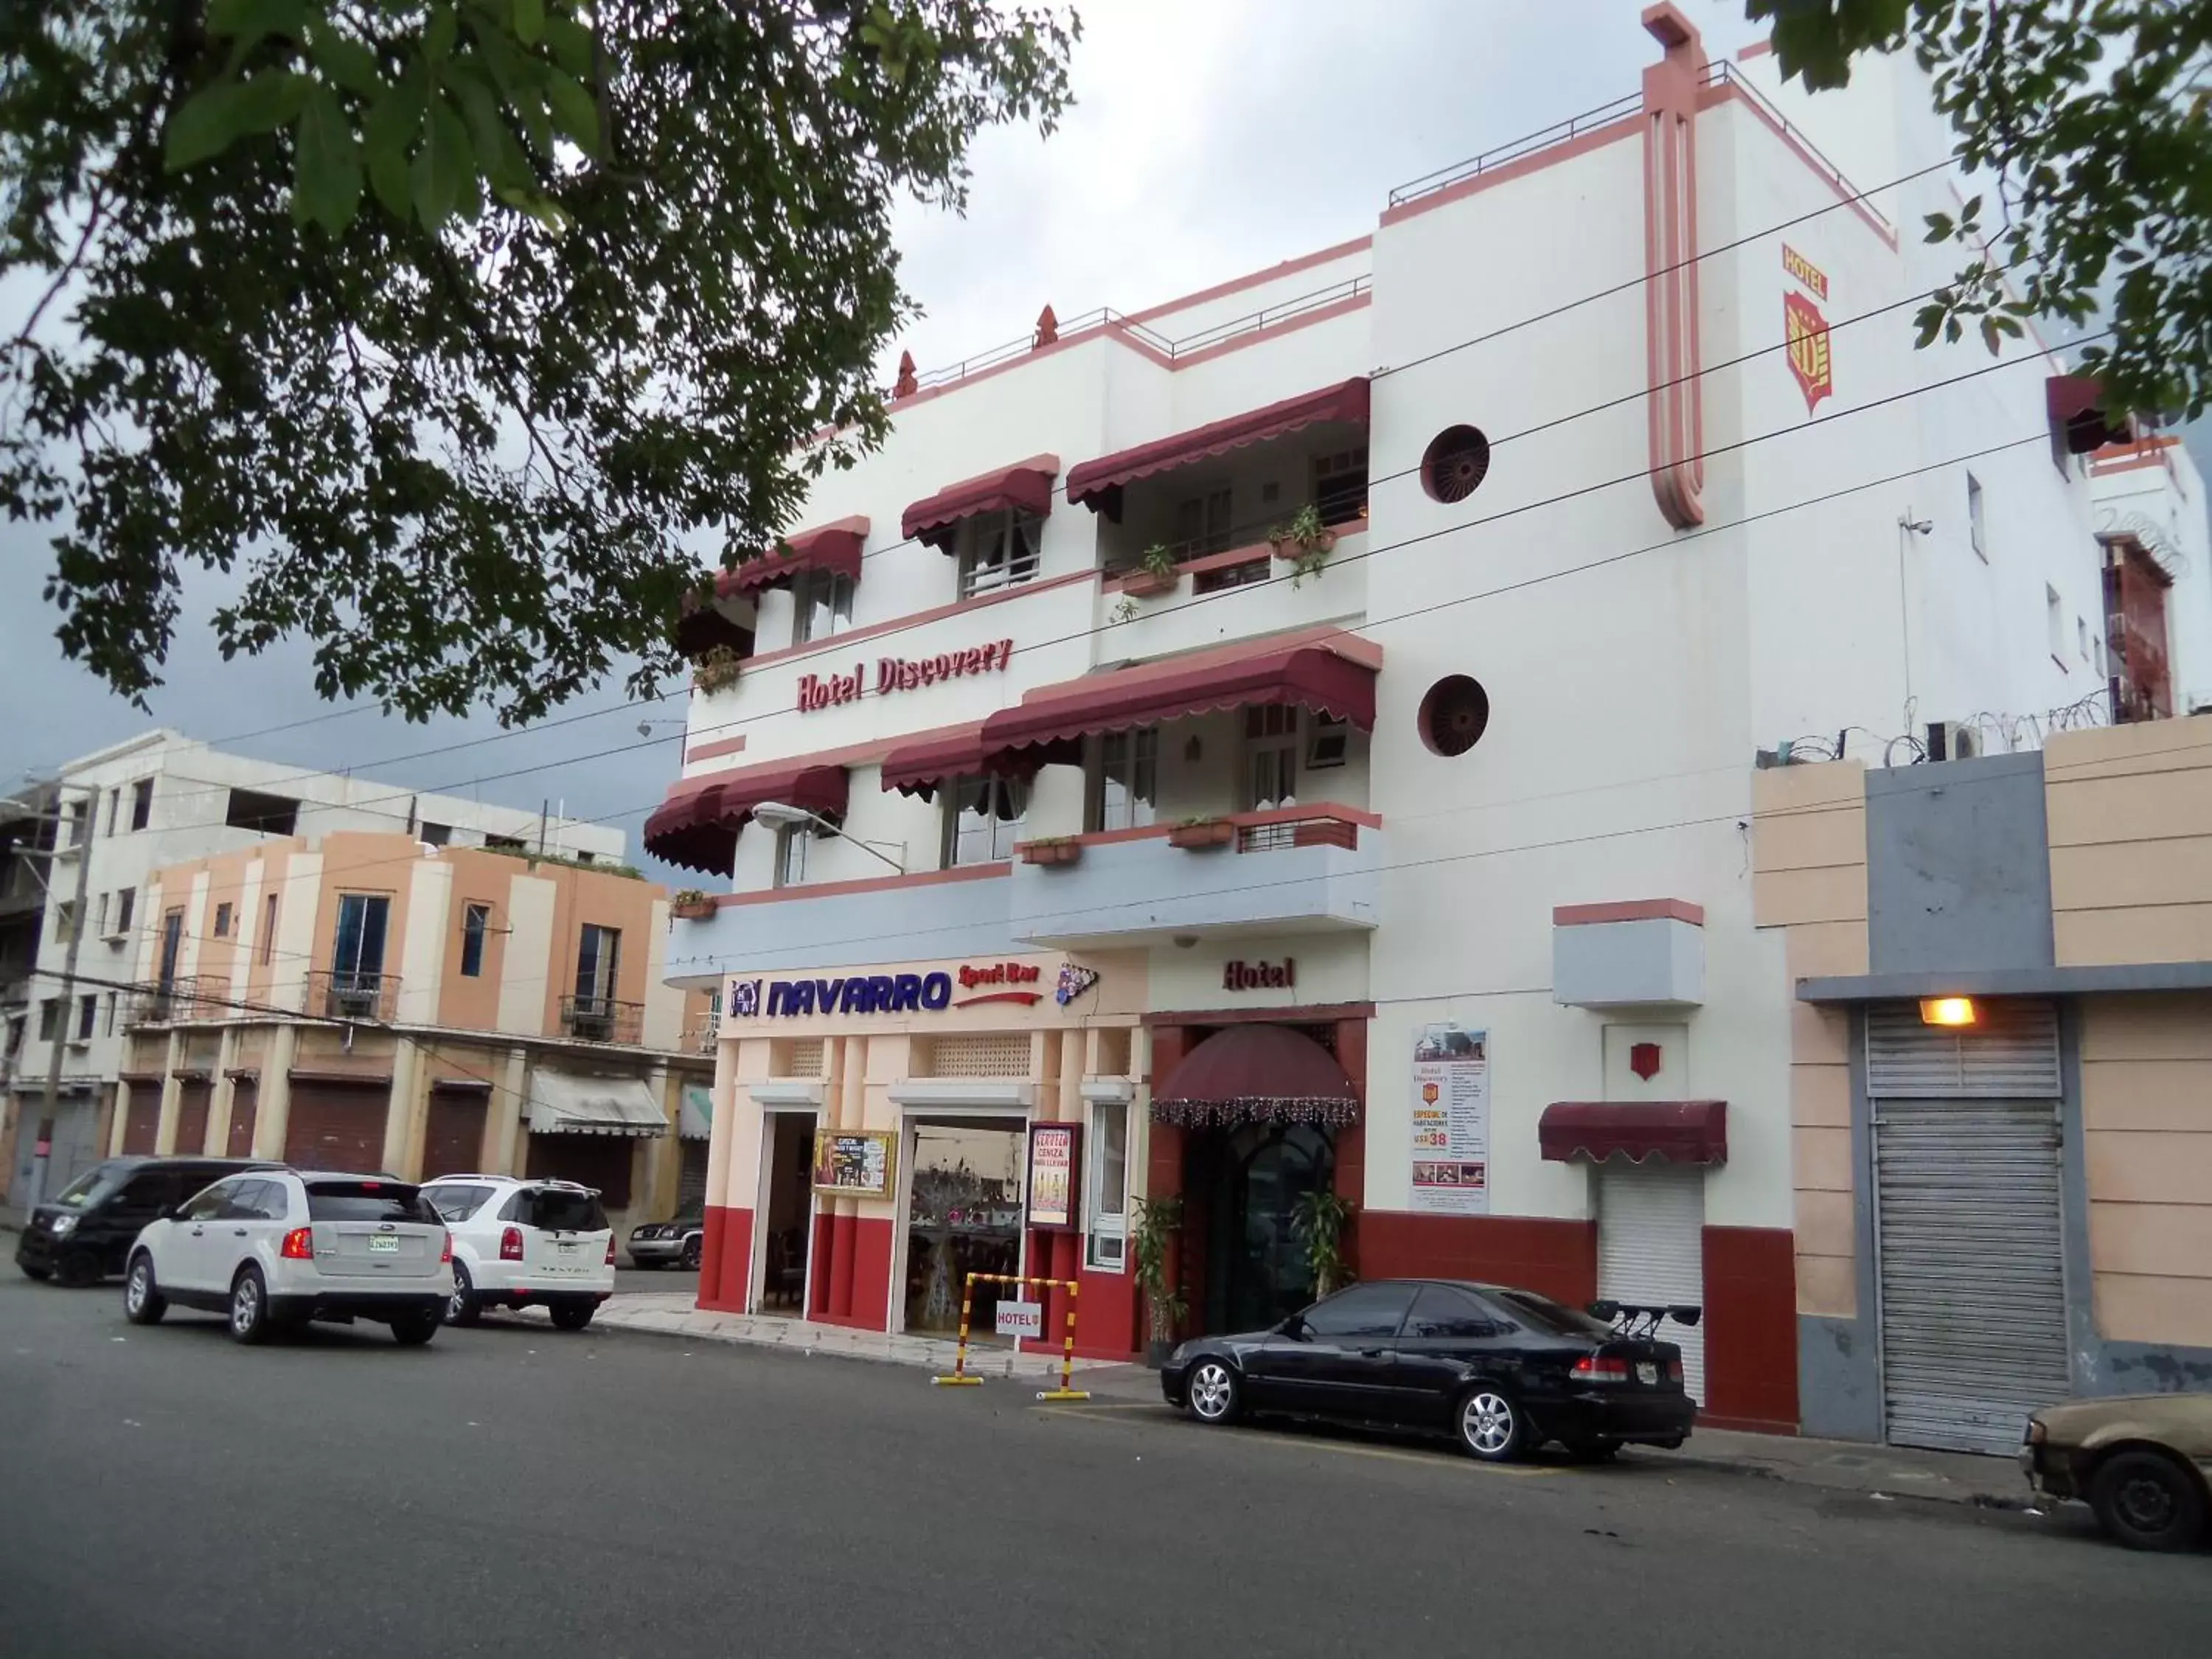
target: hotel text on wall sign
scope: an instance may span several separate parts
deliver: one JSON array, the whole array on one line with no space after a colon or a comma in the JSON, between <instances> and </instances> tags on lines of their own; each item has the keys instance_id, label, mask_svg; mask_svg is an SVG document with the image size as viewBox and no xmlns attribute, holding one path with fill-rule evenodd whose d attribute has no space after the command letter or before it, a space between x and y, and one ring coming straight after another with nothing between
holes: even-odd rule
<instances>
[{"instance_id":1,"label":"hotel text on wall sign","mask_svg":"<svg viewBox=\"0 0 2212 1659\"><path fill-rule=\"evenodd\" d=\"M918 659L881 657L874 665L872 690L877 694L917 689L967 675L1004 671L1010 663L1014 641L1006 639ZM851 673L805 674L799 679L797 708L802 712L810 712L858 700L871 688L868 665L858 661Z\"/></svg>"},{"instance_id":2,"label":"hotel text on wall sign","mask_svg":"<svg viewBox=\"0 0 2212 1659\"><path fill-rule=\"evenodd\" d=\"M1294 988L1296 984L1294 958L1285 957L1280 963L1230 961L1224 965L1223 988L1229 991L1273 988Z\"/></svg>"}]
</instances>

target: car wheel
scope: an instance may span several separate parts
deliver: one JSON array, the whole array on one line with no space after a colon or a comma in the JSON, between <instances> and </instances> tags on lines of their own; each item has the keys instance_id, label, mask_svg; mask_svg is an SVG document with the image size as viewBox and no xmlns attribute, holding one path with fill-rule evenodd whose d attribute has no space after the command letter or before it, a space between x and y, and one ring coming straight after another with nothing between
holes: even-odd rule
<instances>
[{"instance_id":1,"label":"car wheel","mask_svg":"<svg viewBox=\"0 0 2212 1659\"><path fill-rule=\"evenodd\" d=\"M258 1345L267 1340L270 1327L265 1283L258 1268L249 1266L238 1275L232 1286L228 1312L228 1331L233 1340L245 1346Z\"/></svg>"},{"instance_id":2,"label":"car wheel","mask_svg":"<svg viewBox=\"0 0 2212 1659\"><path fill-rule=\"evenodd\" d=\"M550 1308L550 1321L556 1328L566 1331L581 1331L589 1325L596 1310L592 1304L556 1303Z\"/></svg>"},{"instance_id":3,"label":"car wheel","mask_svg":"<svg viewBox=\"0 0 2212 1659\"><path fill-rule=\"evenodd\" d=\"M697 1271L701 1267L702 1253L702 1240L695 1237L686 1240L682 1248L679 1260L681 1267L686 1271Z\"/></svg>"},{"instance_id":4,"label":"car wheel","mask_svg":"<svg viewBox=\"0 0 2212 1659\"><path fill-rule=\"evenodd\" d=\"M480 1321L482 1309L474 1294L472 1279L465 1265L457 1258L453 1264L454 1287L448 1302L446 1322L462 1327L474 1326Z\"/></svg>"},{"instance_id":5,"label":"car wheel","mask_svg":"<svg viewBox=\"0 0 2212 1659\"><path fill-rule=\"evenodd\" d=\"M2173 1459L2154 1450L2127 1450L2112 1455L2099 1466L2090 1484L2090 1502L2101 1524L2118 1541L2130 1548L2165 1552L2184 1551L2193 1547L2203 1534L2205 1518L2204 1496L2190 1473Z\"/></svg>"},{"instance_id":6,"label":"car wheel","mask_svg":"<svg viewBox=\"0 0 2212 1659\"><path fill-rule=\"evenodd\" d=\"M391 1329L395 1340L402 1346L423 1346L432 1340L442 1322L435 1312L410 1316L392 1321Z\"/></svg>"},{"instance_id":7,"label":"car wheel","mask_svg":"<svg viewBox=\"0 0 2212 1659\"><path fill-rule=\"evenodd\" d=\"M168 1304L159 1291L150 1256L142 1252L132 1259L127 1273L125 1294L125 1317L135 1325L149 1326L161 1321Z\"/></svg>"},{"instance_id":8,"label":"car wheel","mask_svg":"<svg viewBox=\"0 0 2212 1659\"><path fill-rule=\"evenodd\" d=\"M1483 1382L1468 1391L1462 1398L1456 1415L1457 1431L1464 1449L1480 1461L1502 1463L1515 1461L1523 1454L1529 1442L1526 1421L1513 1397L1494 1384Z\"/></svg>"},{"instance_id":9,"label":"car wheel","mask_svg":"<svg viewBox=\"0 0 2212 1659\"><path fill-rule=\"evenodd\" d=\"M1200 1359L1193 1367L1186 1385L1186 1403L1192 1416L1200 1422L1214 1426L1233 1421L1241 1404L1241 1385L1236 1371L1222 1360L1209 1358Z\"/></svg>"},{"instance_id":10,"label":"car wheel","mask_svg":"<svg viewBox=\"0 0 2212 1659\"><path fill-rule=\"evenodd\" d=\"M55 1271L55 1283L67 1288L85 1288L98 1284L103 1277L96 1263L88 1255L80 1253L63 1256Z\"/></svg>"},{"instance_id":11,"label":"car wheel","mask_svg":"<svg viewBox=\"0 0 2212 1659\"><path fill-rule=\"evenodd\" d=\"M19 1268L25 1277L38 1282L45 1282L52 1278L52 1271L47 1267L19 1262Z\"/></svg>"}]
</instances>

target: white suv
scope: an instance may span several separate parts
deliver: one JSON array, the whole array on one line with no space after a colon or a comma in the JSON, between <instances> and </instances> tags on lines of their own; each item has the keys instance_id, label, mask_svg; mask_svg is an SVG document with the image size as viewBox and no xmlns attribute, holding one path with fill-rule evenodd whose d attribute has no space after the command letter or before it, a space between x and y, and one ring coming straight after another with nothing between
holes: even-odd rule
<instances>
[{"instance_id":1,"label":"white suv","mask_svg":"<svg viewBox=\"0 0 2212 1659\"><path fill-rule=\"evenodd\" d=\"M451 1238L437 1212L422 1200L415 1185L380 1176L279 1169L254 1170L218 1181L143 1229L131 1246L126 1265L125 1312L131 1322L148 1326L161 1320L171 1304L227 1314L231 1335L240 1343L259 1343L274 1330L321 1319L348 1323L357 1318L388 1324L397 1341L411 1346L430 1341L441 1322L453 1287Z\"/></svg>"},{"instance_id":2,"label":"white suv","mask_svg":"<svg viewBox=\"0 0 2212 1659\"><path fill-rule=\"evenodd\" d=\"M615 1236L595 1190L565 1181L470 1174L443 1176L423 1184L422 1192L451 1230L453 1240L453 1287L447 1318L456 1325L473 1325L486 1308L545 1306L556 1328L581 1331L615 1289Z\"/></svg>"}]
</instances>

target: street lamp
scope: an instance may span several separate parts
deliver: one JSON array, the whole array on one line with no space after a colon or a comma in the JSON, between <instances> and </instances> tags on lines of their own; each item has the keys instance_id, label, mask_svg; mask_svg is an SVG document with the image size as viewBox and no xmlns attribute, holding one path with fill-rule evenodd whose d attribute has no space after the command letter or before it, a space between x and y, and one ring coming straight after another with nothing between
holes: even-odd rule
<instances>
[{"instance_id":1,"label":"street lamp","mask_svg":"<svg viewBox=\"0 0 2212 1659\"><path fill-rule=\"evenodd\" d=\"M838 836L864 849L902 875L908 873L902 864L878 849L874 845L853 836L821 815L805 808L775 801L763 801L753 806L751 817L773 830L805 827Z\"/></svg>"}]
</instances>

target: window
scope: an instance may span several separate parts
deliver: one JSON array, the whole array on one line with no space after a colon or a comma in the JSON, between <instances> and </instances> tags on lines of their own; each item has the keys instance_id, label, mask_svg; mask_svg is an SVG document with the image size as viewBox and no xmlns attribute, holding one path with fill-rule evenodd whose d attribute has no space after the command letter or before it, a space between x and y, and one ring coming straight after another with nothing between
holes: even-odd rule
<instances>
[{"instance_id":1,"label":"window","mask_svg":"<svg viewBox=\"0 0 2212 1659\"><path fill-rule=\"evenodd\" d=\"M228 792L225 821L227 826L269 836L289 836L295 832L299 803L295 799L235 787Z\"/></svg>"},{"instance_id":2,"label":"window","mask_svg":"<svg viewBox=\"0 0 2212 1659\"><path fill-rule=\"evenodd\" d=\"M404 1183L372 1180L349 1181L324 1181L307 1182L307 1218L311 1221L344 1221L380 1223L440 1223L439 1212L422 1200L416 1188Z\"/></svg>"},{"instance_id":3,"label":"window","mask_svg":"<svg viewBox=\"0 0 2212 1659\"><path fill-rule=\"evenodd\" d=\"M462 976L477 977L482 975L486 939L489 932L490 907L488 903L469 902L464 907L462 952L459 971Z\"/></svg>"},{"instance_id":4,"label":"window","mask_svg":"<svg viewBox=\"0 0 2212 1659\"><path fill-rule=\"evenodd\" d=\"M620 931L594 924L586 924L581 927L574 996L580 1001L587 1000L604 1002L615 997L618 982Z\"/></svg>"},{"instance_id":5,"label":"window","mask_svg":"<svg viewBox=\"0 0 2212 1659\"><path fill-rule=\"evenodd\" d=\"M1153 823L1158 797L1158 732L1155 726L1106 733L1097 742L1089 793L1088 829L1094 831L1139 828Z\"/></svg>"},{"instance_id":6,"label":"window","mask_svg":"<svg viewBox=\"0 0 2212 1659\"><path fill-rule=\"evenodd\" d=\"M1471 1295L1447 1286L1430 1285L1420 1287L1404 1333L1407 1337L1436 1340L1482 1338L1499 1334L1502 1325L1490 1309Z\"/></svg>"},{"instance_id":7,"label":"window","mask_svg":"<svg viewBox=\"0 0 2212 1659\"><path fill-rule=\"evenodd\" d=\"M184 913L180 908L167 911L163 919L156 984L164 994L174 986L181 944Z\"/></svg>"},{"instance_id":8,"label":"window","mask_svg":"<svg viewBox=\"0 0 2212 1659\"><path fill-rule=\"evenodd\" d=\"M105 834L111 837L116 834L119 822L121 790L119 787L109 789L107 795L107 808Z\"/></svg>"},{"instance_id":9,"label":"window","mask_svg":"<svg viewBox=\"0 0 2212 1659\"><path fill-rule=\"evenodd\" d=\"M127 934L132 928L135 915L135 889L127 888L118 890L115 909L113 931L115 935Z\"/></svg>"},{"instance_id":10,"label":"window","mask_svg":"<svg viewBox=\"0 0 2212 1659\"><path fill-rule=\"evenodd\" d=\"M494 1189L488 1186L462 1183L445 1183L422 1189L422 1195L431 1202L441 1218L450 1224L462 1223L471 1219L492 1194Z\"/></svg>"},{"instance_id":11,"label":"window","mask_svg":"<svg viewBox=\"0 0 2212 1659\"><path fill-rule=\"evenodd\" d=\"M1036 575L1039 566L1042 519L1011 511L971 518L963 526L964 542L958 579L958 596L963 599L1029 581Z\"/></svg>"},{"instance_id":12,"label":"window","mask_svg":"<svg viewBox=\"0 0 2212 1659\"><path fill-rule=\"evenodd\" d=\"M2090 637L2085 618L2077 616L2076 622L2077 645L2080 656L2085 665L2091 663Z\"/></svg>"},{"instance_id":13,"label":"window","mask_svg":"<svg viewBox=\"0 0 2212 1659\"><path fill-rule=\"evenodd\" d=\"M82 994L78 1000L76 1040L80 1042L88 1042L96 1032L99 1012L99 994L95 993Z\"/></svg>"},{"instance_id":14,"label":"window","mask_svg":"<svg viewBox=\"0 0 2212 1659\"><path fill-rule=\"evenodd\" d=\"M264 964L271 961L278 910L278 896L271 893L265 899L263 927L259 951L259 961Z\"/></svg>"},{"instance_id":15,"label":"window","mask_svg":"<svg viewBox=\"0 0 2212 1659\"><path fill-rule=\"evenodd\" d=\"M54 940L58 943L66 942L76 935L77 930L76 908L73 901L64 901L56 906L54 913Z\"/></svg>"},{"instance_id":16,"label":"window","mask_svg":"<svg viewBox=\"0 0 2212 1659\"><path fill-rule=\"evenodd\" d=\"M2064 667L2066 641L2062 602L2055 588L2046 585L2045 592L2047 640L2050 654L2061 667Z\"/></svg>"},{"instance_id":17,"label":"window","mask_svg":"<svg viewBox=\"0 0 2212 1659\"><path fill-rule=\"evenodd\" d=\"M390 898L386 895L343 894L340 896L332 962L333 988L341 989L376 988L381 979Z\"/></svg>"},{"instance_id":18,"label":"window","mask_svg":"<svg viewBox=\"0 0 2212 1659\"><path fill-rule=\"evenodd\" d=\"M184 1207L179 1218L183 1221L203 1223L215 1219L225 1213L227 1207L241 1188L249 1183L234 1179L216 1182L198 1192Z\"/></svg>"},{"instance_id":19,"label":"window","mask_svg":"<svg viewBox=\"0 0 2212 1659\"><path fill-rule=\"evenodd\" d=\"M103 1030L103 1036L113 1037L117 1033L118 1012L118 994L110 991L106 994Z\"/></svg>"},{"instance_id":20,"label":"window","mask_svg":"<svg viewBox=\"0 0 2212 1659\"><path fill-rule=\"evenodd\" d=\"M1187 558L1229 550L1232 544L1231 490L1225 487L1177 503L1174 547L1179 556Z\"/></svg>"},{"instance_id":21,"label":"window","mask_svg":"<svg viewBox=\"0 0 2212 1659\"><path fill-rule=\"evenodd\" d=\"M956 779L945 791L945 830L942 861L944 867L994 862L1011 858L1025 817L1027 786L1019 780L972 776Z\"/></svg>"},{"instance_id":22,"label":"window","mask_svg":"<svg viewBox=\"0 0 2212 1659\"><path fill-rule=\"evenodd\" d=\"M1358 519L1368 501L1368 453L1364 445L1355 448L1315 458L1312 464L1314 503L1324 525L1336 525Z\"/></svg>"},{"instance_id":23,"label":"window","mask_svg":"<svg viewBox=\"0 0 2212 1659\"><path fill-rule=\"evenodd\" d=\"M218 902L216 912L212 935L217 939L229 937L233 912L233 904L228 902Z\"/></svg>"},{"instance_id":24,"label":"window","mask_svg":"<svg viewBox=\"0 0 2212 1659\"><path fill-rule=\"evenodd\" d=\"M811 825L786 825L777 830L775 847L774 884L779 888L804 884L805 878L809 847L813 838Z\"/></svg>"},{"instance_id":25,"label":"window","mask_svg":"<svg viewBox=\"0 0 2212 1659\"><path fill-rule=\"evenodd\" d=\"M1309 729L1304 764L1308 771L1340 768L1345 764L1349 747L1349 726L1346 721L1316 719Z\"/></svg>"},{"instance_id":26,"label":"window","mask_svg":"<svg viewBox=\"0 0 2212 1659\"><path fill-rule=\"evenodd\" d=\"M450 825L424 820L418 826L417 836L420 842L434 847L444 847L450 844L452 829Z\"/></svg>"},{"instance_id":27,"label":"window","mask_svg":"<svg viewBox=\"0 0 2212 1659\"><path fill-rule=\"evenodd\" d=\"M1408 1285L1374 1284L1352 1286L1307 1310L1304 1318L1308 1335L1323 1340L1395 1337L1411 1303L1415 1287Z\"/></svg>"},{"instance_id":28,"label":"window","mask_svg":"<svg viewBox=\"0 0 2212 1659\"><path fill-rule=\"evenodd\" d=\"M1243 805L1247 810L1263 810L1295 805L1299 742L1299 709L1291 706L1269 704L1246 709L1246 787Z\"/></svg>"},{"instance_id":29,"label":"window","mask_svg":"<svg viewBox=\"0 0 2212 1659\"><path fill-rule=\"evenodd\" d=\"M288 1210L287 1194L281 1182L263 1179L238 1181L217 1219L283 1220Z\"/></svg>"},{"instance_id":30,"label":"window","mask_svg":"<svg viewBox=\"0 0 2212 1659\"><path fill-rule=\"evenodd\" d=\"M131 828L133 832L149 827L154 792L154 779L147 778L135 781L132 785Z\"/></svg>"},{"instance_id":31,"label":"window","mask_svg":"<svg viewBox=\"0 0 2212 1659\"><path fill-rule=\"evenodd\" d=\"M1613 1335L1611 1326L1583 1312L1562 1305L1535 1292L1511 1290L1499 1292L1499 1300L1504 1309L1519 1320L1540 1330L1563 1336L1604 1339Z\"/></svg>"},{"instance_id":32,"label":"window","mask_svg":"<svg viewBox=\"0 0 2212 1659\"><path fill-rule=\"evenodd\" d=\"M91 820L91 802L88 799L78 799L69 804L67 810L68 836L64 845L70 848L82 848L89 837Z\"/></svg>"},{"instance_id":33,"label":"window","mask_svg":"<svg viewBox=\"0 0 2212 1659\"><path fill-rule=\"evenodd\" d=\"M60 999L46 998L40 1000L38 1033L40 1041L52 1042L57 1039L60 1021Z\"/></svg>"},{"instance_id":34,"label":"window","mask_svg":"<svg viewBox=\"0 0 2212 1659\"><path fill-rule=\"evenodd\" d=\"M520 837L488 834L484 837L483 845L486 850L520 854L527 852L528 845L525 839Z\"/></svg>"},{"instance_id":35,"label":"window","mask_svg":"<svg viewBox=\"0 0 2212 1659\"><path fill-rule=\"evenodd\" d=\"M189 1166L143 1170L126 1182L117 1196L114 1207L120 1212L155 1216L198 1192L205 1170L193 1171Z\"/></svg>"},{"instance_id":36,"label":"window","mask_svg":"<svg viewBox=\"0 0 2212 1659\"><path fill-rule=\"evenodd\" d=\"M502 1208L500 1218L546 1231L589 1232L606 1230L610 1226L598 1194L591 1192L554 1188L519 1189Z\"/></svg>"},{"instance_id":37,"label":"window","mask_svg":"<svg viewBox=\"0 0 2212 1659\"><path fill-rule=\"evenodd\" d=\"M1966 489L1971 544L1975 553L1986 562L1989 557L1986 535L1984 487L1971 471L1966 474Z\"/></svg>"},{"instance_id":38,"label":"window","mask_svg":"<svg viewBox=\"0 0 2212 1659\"><path fill-rule=\"evenodd\" d=\"M826 570L805 572L793 581L792 591L794 606L793 645L830 637L851 627L855 584L850 576Z\"/></svg>"},{"instance_id":39,"label":"window","mask_svg":"<svg viewBox=\"0 0 2212 1659\"><path fill-rule=\"evenodd\" d=\"M1089 1222L1088 1263L1091 1267L1117 1273L1124 1270L1127 1241L1127 1184L1128 1106L1123 1103L1099 1102L1091 1106L1087 1178Z\"/></svg>"},{"instance_id":40,"label":"window","mask_svg":"<svg viewBox=\"0 0 2212 1659\"><path fill-rule=\"evenodd\" d=\"M94 926L94 933L104 936L107 931L107 918L111 895L104 891L99 895L95 908Z\"/></svg>"}]
</instances>

